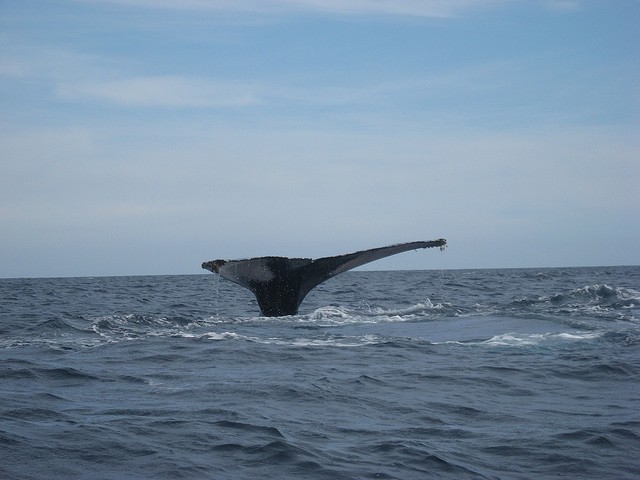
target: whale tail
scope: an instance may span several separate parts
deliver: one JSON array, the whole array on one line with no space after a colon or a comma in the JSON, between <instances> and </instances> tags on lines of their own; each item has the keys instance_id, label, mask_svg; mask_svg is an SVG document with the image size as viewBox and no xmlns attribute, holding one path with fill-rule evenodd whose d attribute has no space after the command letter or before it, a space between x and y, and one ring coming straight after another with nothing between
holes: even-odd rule
<instances>
[{"instance_id":1,"label":"whale tail","mask_svg":"<svg viewBox=\"0 0 640 480\"><path fill-rule=\"evenodd\" d=\"M431 241L421 241L405 243L365 250L337 256L319 258L314 260L307 258L269 257L260 257L238 260L216 260L202 263L202 268L217 273L221 276L250 290L255 295L262 313L266 316L275 316L294 315L298 313L299 306L308 293L319 284L336 275L373 261L410 250L438 247L444 249L446 245L445 238Z\"/></svg>"}]
</instances>

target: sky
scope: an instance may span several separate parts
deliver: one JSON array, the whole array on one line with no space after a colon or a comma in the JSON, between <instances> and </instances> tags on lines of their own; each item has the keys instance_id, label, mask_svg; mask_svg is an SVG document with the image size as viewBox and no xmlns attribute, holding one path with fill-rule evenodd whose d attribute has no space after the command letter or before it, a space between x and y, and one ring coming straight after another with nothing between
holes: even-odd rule
<instances>
[{"instance_id":1,"label":"sky","mask_svg":"<svg viewBox=\"0 0 640 480\"><path fill-rule=\"evenodd\" d=\"M403 242L447 238L448 249L409 252L367 265L369 269L440 269L640 265L640 1L625 0L0 0L0 277L43 277L206 273L199 267L202 261L272 255L318 258Z\"/></svg>"}]
</instances>

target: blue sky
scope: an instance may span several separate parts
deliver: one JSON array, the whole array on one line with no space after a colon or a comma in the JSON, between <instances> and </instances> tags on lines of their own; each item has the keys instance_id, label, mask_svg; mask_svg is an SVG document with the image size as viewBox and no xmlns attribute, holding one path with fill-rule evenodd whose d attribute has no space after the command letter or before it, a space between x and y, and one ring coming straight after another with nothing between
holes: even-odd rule
<instances>
[{"instance_id":1,"label":"blue sky","mask_svg":"<svg viewBox=\"0 0 640 480\"><path fill-rule=\"evenodd\" d=\"M371 264L370 269L413 268L488 268L640 264L640 115L640 1L381 0L107 0L61 1L0 0L0 277L199 273L202 260L269 255L320 257L407 241L448 238L448 250L410 252Z\"/></svg>"}]
</instances>

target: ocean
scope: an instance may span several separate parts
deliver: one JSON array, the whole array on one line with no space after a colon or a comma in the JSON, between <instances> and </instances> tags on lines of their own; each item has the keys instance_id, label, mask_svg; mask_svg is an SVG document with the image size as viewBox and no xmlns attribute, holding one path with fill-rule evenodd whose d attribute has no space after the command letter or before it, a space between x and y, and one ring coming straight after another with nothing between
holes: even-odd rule
<instances>
[{"instance_id":1,"label":"ocean","mask_svg":"<svg viewBox=\"0 0 640 480\"><path fill-rule=\"evenodd\" d=\"M211 479L449 479L640 478L640 267L614 267L420 271L350 271L316 287L301 304L299 316L263 318L250 292L215 275L0 279L0 477L4 479L156 479L160 478Z\"/></svg>"}]
</instances>

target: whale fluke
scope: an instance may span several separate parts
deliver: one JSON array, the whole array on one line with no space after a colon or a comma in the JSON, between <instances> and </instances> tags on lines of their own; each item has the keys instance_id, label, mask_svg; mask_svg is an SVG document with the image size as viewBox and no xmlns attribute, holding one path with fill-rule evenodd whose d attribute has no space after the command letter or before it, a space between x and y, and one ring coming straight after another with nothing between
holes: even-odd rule
<instances>
[{"instance_id":1,"label":"whale fluke","mask_svg":"<svg viewBox=\"0 0 640 480\"><path fill-rule=\"evenodd\" d=\"M299 306L307 294L319 284L336 275L373 261L410 250L437 247L444 249L446 245L445 238L431 241L418 241L382 247L336 256L319 258L314 260L309 258L293 258L272 256L235 260L215 260L203 263L202 268L218 274L223 277L248 289L256 296L262 314L269 317L291 315L297 314Z\"/></svg>"}]
</instances>

